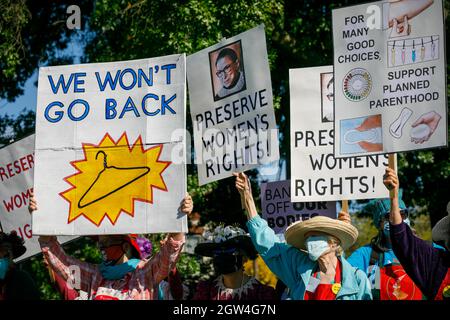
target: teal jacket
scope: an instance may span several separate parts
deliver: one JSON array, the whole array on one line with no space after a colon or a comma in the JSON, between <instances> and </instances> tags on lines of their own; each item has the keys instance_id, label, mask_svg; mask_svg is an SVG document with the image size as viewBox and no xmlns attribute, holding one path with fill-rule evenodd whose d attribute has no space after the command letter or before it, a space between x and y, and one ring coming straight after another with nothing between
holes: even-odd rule
<instances>
[{"instance_id":1,"label":"teal jacket","mask_svg":"<svg viewBox=\"0 0 450 320\"><path fill-rule=\"evenodd\" d=\"M308 255L294 247L281 242L273 231L261 217L257 216L247 222L247 226L254 245L256 249L272 272L280 279L281 279L290 290L290 295L293 300L304 300L305 289L308 284L313 271L317 268L318 263L309 259ZM372 300L370 283L365 273L361 270L353 268L343 257L339 257L342 264L342 277L341 288L336 296L336 300Z\"/></svg>"}]
</instances>

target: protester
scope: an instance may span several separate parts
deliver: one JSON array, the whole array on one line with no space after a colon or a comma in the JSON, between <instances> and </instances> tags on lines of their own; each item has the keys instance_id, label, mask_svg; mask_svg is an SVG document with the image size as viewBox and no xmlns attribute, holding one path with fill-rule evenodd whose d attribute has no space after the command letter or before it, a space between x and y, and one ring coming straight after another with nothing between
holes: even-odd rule
<instances>
[{"instance_id":1,"label":"protester","mask_svg":"<svg viewBox=\"0 0 450 320\"><path fill-rule=\"evenodd\" d=\"M420 289L425 296L429 299L440 300L450 300L450 256L449 252L450 246L450 214L439 221L432 230L432 237L434 242L446 248L446 251L435 248L430 244L415 236L410 228L403 220L398 202L399 196L399 180L395 171L387 167L384 179L384 183L388 189L393 189L393 196L390 204L391 208L390 215L390 234L393 250L408 275Z\"/></svg>"},{"instance_id":2,"label":"protester","mask_svg":"<svg viewBox=\"0 0 450 320\"><path fill-rule=\"evenodd\" d=\"M67 282L88 293L88 299L93 300L152 300L157 299L159 282L167 277L170 269L176 262L184 242L184 233L168 234L162 242L160 251L150 259L143 259L134 235L122 235L98 236L98 242L99 248L102 252L103 262L99 265L83 262L67 255L55 237L49 236L40 236L39 240L42 251L53 271L62 277ZM187 196L182 200L181 209L183 213L188 214L192 211L193 205L191 196ZM30 212L37 210L37 204L33 196L30 201Z\"/></svg>"},{"instance_id":3,"label":"protester","mask_svg":"<svg viewBox=\"0 0 450 320\"><path fill-rule=\"evenodd\" d=\"M19 237L15 231L8 234L0 231L0 300L40 300L39 291L30 275L26 271L20 270L14 262L14 260L23 255L26 251L23 239Z\"/></svg>"},{"instance_id":4,"label":"protester","mask_svg":"<svg viewBox=\"0 0 450 320\"><path fill-rule=\"evenodd\" d=\"M374 300L422 300L422 294L412 280L407 275L394 253L392 249L389 227L390 203L390 199L379 199L369 202L365 207L372 211L373 222L378 230L378 234L372 239L371 243L360 248L354 251L352 255L348 258L348 262L354 267L363 270L367 275L372 285L372 293ZM400 194L398 202L403 222L409 226L410 223L407 208ZM341 213L347 215L349 220L349 213ZM342 215L338 218L343 220Z\"/></svg>"},{"instance_id":5,"label":"protester","mask_svg":"<svg viewBox=\"0 0 450 320\"><path fill-rule=\"evenodd\" d=\"M250 238L243 229L233 226L225 226L221 225L215 228L213 232L205 232L206 241L197 245L195 249L195 253L203 256L212 257L215 271L218 276L211 280L199 282L194 295L193 300L276 300L276 295L275 291L272 287L261 284L255 277L247 276L243 270L243 264L244 257L249 258L253 260L257 258L257 253L252 243Z\"/></svg>"},{"instance_id":6,"label":"protester","mask_svg":"<svg viewBox=\"0 0 450 320\"><path fill-rule=\"evenodd\" d=\"M246 175L242 173L235 173L236 179L236 185L246 209L248 220L247 225L255 247L274 274L285 283L290 290L290 297L294 300L368 300L372 299L369 280L363 271L353 268L342 255L343 250L347 249L356 241L358 234L357 229L348 223L331 218L318 216L305 221L298 221L290 225L285 232L286 243L282 243L265 221L257 214L256 207L251 192L249 181Z\"/></svg>"}]
</instances>

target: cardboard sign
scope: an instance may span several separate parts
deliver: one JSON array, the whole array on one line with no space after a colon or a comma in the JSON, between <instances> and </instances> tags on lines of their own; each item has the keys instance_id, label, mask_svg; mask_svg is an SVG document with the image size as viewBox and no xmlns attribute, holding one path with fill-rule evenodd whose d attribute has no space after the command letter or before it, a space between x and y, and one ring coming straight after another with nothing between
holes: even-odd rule
<instances>
[{"instance_id":1,"label":"cardboard sign","mask_svg":"<svg viewBox=\"0 0 450 320\"><path fill-rule=\"evenodd\" d=\"M335 77L335 157L345 157L357 155L399 152L446 146L448 141L447 110L447 100L444 21L443 16L443 4L441 0L403 0L394 2L381 1L333 10L334 67Z\"/></svg>"},{"instance_id":2,"label":"cardboard sign","mask_svg":"<svg viewBox=\"0 0 450 320\"><path fill-rule=\"evenodd\" d=\"M195 150L200 185L232 176L233 172L248 170L275 161L279 159L278 136L275 119L269 66L266 45L264 27L259 26L187 57L187 72L189 87L190 106L193 125Z\"/></svg>"},{"instance_id":3,"label":"cardboard sign","mask_svg":"<svg viewBox=\"0 0 450 320\"><path fill-rule=\"evenodd\" d=\"M299 202L297 203L291 202L291 184L289 180L272 182L261 184L261 197L262 215L263 219L267 220L268 224L277 234L284 233L287 227L295 221L303 221L318 215L332 218L336 218L336 202Z\"/></svg>"},{"instance_id":4,"label":"cardboard sign","mask_svg":"<svg viewBox=\"0 0 450 320\"><path fill-rule=\"evenodd\" d=\"M186 192L185 145L185 54L147 59L117 62L40 68L36 120L36 152L35 193L39 209L33 216L33 233L38 234L108 234L172 232L187 231L186 217L177 211Z\"/></svg>"},{"instance_id":5,"label":"cardboard sign","mask_svg":"<svg viewBox=\"0 0 450 320\"><path fill-rule=\"evenodd\" d=\"M31 220L31 216L28 210L29 199L33 190L34 156L34 145L35 135L31 135L21 140L0 149L0 178L1 182L0 187L0 224L3 232L8 233L15 231L25 241L26 252L14 261L19 262L41 252L37 237L32 235ZM59 237L59 242L63 243L73 239L73 237Z\"/></svg>"},{"instance_id":6,"label":"cardboard sign","mask_svg":"<svg viewBox=\"0 0 450 320\"><path fill-rule=\"evenodd\" d=\"M296 202L383 198L389 197L389 192L383 184L383 176L388 163L388 155L380 155L359 156L350 158L335 158L333 154L333 93L334 79L332 66L314 68L290 69L290 90L291 104L290 108L291 120L291 175L292 201Z\"/></svg>"}]
</instances>

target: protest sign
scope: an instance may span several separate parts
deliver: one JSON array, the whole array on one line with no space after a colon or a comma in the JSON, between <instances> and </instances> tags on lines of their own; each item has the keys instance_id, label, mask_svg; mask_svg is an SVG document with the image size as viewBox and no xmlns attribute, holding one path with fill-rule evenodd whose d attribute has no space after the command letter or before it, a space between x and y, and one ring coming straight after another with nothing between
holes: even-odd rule
<instances>
[{"instance_id":1,"label":"protest sign","mask_svg":"<svg viewBox=\"0 0 450 320\"><path fill-rule=\"evenodd\" d=\"M334 69L335 75L335 157L346 157L355 155L399 152L446 146L448 141L447 124L447 96L443 4L441 0L403 0L394 2L381 1L333 10Z\"/></svg>"},{"instance_id":2,"label":"protest sign","mask_svg":"<svg viewBox=\"0 0 450 320\"><path fill-rule=\"evenodd\" d=\"M1 202L0 209L0 225L3 232L8 233L15 231L24 241L26 252L15 260L17 263L41 252L37 237L32 235L31 220L31 216L28 210L29 199L33 190L34 154L34 146L35 134L25 138L0 149L0 178L1 182L0 187ZM72 239L72 237L59 237L59 242L63 243Z\"/></svg>"},{"instance_id":3,"label":"protest sign","mask_svg":"<svg viewBox=\"0 0 450 320\"><path fill-rule=\"evenodd\" d=\"M187 74L189 86L190 106L193 125L195 151L200 185L232 176L233 172L248 170L275 161L279 159L278 136L273 106L272 90L265 38L264 26L259 26L250 30L205 49L187 57Z\"/></svg>"},{"instance_id":4,"label":"protest sign","mask_svg":"<svg viewBox=\"0 0 450 320\"><path fill-rule=\"evenodd\" d=\"M33 233L38 234L101 234L150 233L188 231L186 217L179 212L179 206L186 193L185 148L185 54L139 60L40 68L38 88L38 104L36 116L36 147L35 192L38 203L38 210L33 216Z\"/></svg>"},{"instance_id":5,"label":"protest sign","mask_svg":"<svg viewBox=\"0 0 450 320\"><path fill-rule=\"evenodd\" d=\"M294 222L299 220L303 221L318 215L332 218L336 218L336 202L332 201L312 202L291 202L291 188L289 179L284 181L271 182L261 184L261 196L262 218L267 220L269 226L278 234L283 233L288 226Z\"/></svg>"},{"instance_id":6,"label":"protest sign","mask_svg":"<svg viewBox=\"0 0 450 320\"><path fill-rule=\"evenodd\" d=\"M297 202L360 199L385 198L389 197L388 191L383 184L383 173L388 164L388 155L372 155L347 158L335 158L333 154L333 93L334 79L332 66L314 68L290 69L290 92L291 104L290 108L291 122L291 177L292 201Z\"/></svg>"}]
</instances>

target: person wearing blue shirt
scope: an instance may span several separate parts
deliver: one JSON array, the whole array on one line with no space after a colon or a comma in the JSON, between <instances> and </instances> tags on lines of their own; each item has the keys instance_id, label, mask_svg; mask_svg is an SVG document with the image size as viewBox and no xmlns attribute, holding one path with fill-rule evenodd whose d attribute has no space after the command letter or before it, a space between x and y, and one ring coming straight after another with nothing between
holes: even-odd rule
<instances>
[{"instance_id":1,"label":"person wearing blue shirt","mask_svg":"<svg viewBox=\"0 0 450 320\"><path fill-rule=\"evenodd\" d=\"M236 186L241 196L241 200L246 209L248 221L247 226L255 247L269 268L290 290L290 297L294 300L368 300L372 299L369 280L363 271L352 267L343 256L342 252L356 241L359 231L353 226L345 222L326 217L317 216L307 220L295 222L288 227L285 234L286 243L281 242L274 232L258 214L251 192L248 177L243 173L233 173L236 178Z\"/></svg>"},{"instance_id":2,"label":"person wearing blue shirt","mask_svg":"<svg viewBox=\"0 0 450 320\"><path fill-rule=\"evenodd\" d=\"M366 208L372 212L373 222L378 231L377 235L372 239L370 244L361 247L354 251L352 255L348 258L348 262L353 266L363 270L367 275L371 283L372 293L374 300L422 300L423 296L419 289L409 277L404 270L392 249L389 226L390 199L377 199L367 203ZM410 224L407 207L401 197L400 191L399 204L404 224Z\"/></svg>"}]
</instances>

